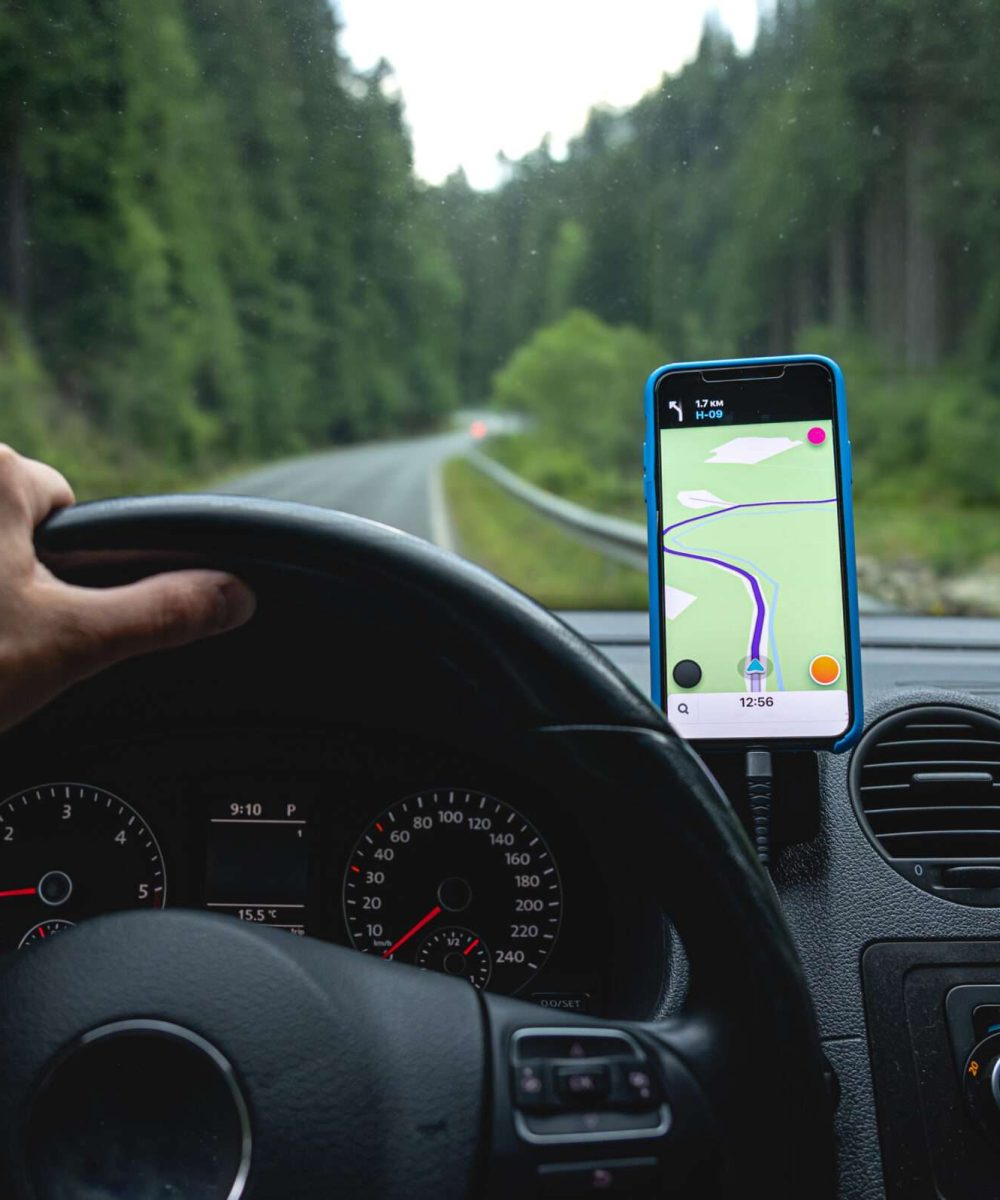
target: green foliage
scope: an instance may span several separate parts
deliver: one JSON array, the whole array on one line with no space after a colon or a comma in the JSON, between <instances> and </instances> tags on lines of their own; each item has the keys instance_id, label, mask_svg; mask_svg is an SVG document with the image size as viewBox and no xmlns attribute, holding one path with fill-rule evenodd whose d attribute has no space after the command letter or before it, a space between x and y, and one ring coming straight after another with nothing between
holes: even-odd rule
<instances>
[{"instance_id":1,"label":"green foliage","mask_svg":"<svg viewBox=\"0 0 1000 1200\"><path fill-rule=\"evenodd\" d=\"M644 379L661 359L654 339L630 327L611 327L590 313L575 309L555 324L542 329L514 355L493 382L492 401L498 407L525 414L533 424L530 436L516 439L499 453L508 463L551 491L581 497L594 506L618 510L635 494L636 430L641 427L641 396Z\"/></svg>"},{"instance_id":2,"label":"green foliage","mask_svg":"<svg viewBox=\"0 0 1000 1200\"><path fill-rule=\"evenodd\" d=\"M63 465L78 465L66 439L45 442L29 420L26 396L44 393L47 417L35 425L71 424L96 461L87 478L104 479L111 490L197 474L224 463L290 452L313 444L432 427L456 402L455 364L459 286L428 196L412 177L408 139L387 67L361 77L339 56L333 12L325 0L169 0L149 6L130 0L58 0L54 5L10 4L0 13L0 168L5 204L0 207L0 311L10 323L0 352L0 435L27 447L42 446Z\"/></svg>"},{"instance_id":3,"label":"green foliage","mask_svg":"<svg viewBox=\"0 0 1000 1200\"><path fill-rule=\"evenodd\" d=\"M54 390L30 344L14 320L0 313L0 411L3 415L2 439L31 457L45 457L49 446L54 410Z\"/></svg>"},{"instance_id":4,"label":"green foliage","mask_svg":"<svg viewBox=\"0 0 1000 1200\"><path fill-rule=\"evenodd\" d=\"M891 535L892 523L912 533L909 511L927 531L925 554L951 569L997 549L985 532L1000 503L1000 475L993 460L1000 420L1000 390L994 366L1000 347L1000 93L994 84L1000 29L994 10L978 0L956 0L944 21L936 0L792 0L768 7L755 48L741 56L717 22L708 25L696 58L627 111L596 110L563 161L554 161L545 146L510 166L508 181L493 194L476 195L458 178L440 191L449 243L464 282L461 324L473 343L459 361L460 379L470 397L493 390L500 401L536 416L537 431L494 446L494 453L544 486L591 504L638 516L636 449L642 375L657 361L815 350L839 359L847 375L861 540L882 552L919 553L918 538ZM652 348L615 368L608 327L625 323ZM589 311L593 325L579 313L551 327L570 307ZM875 537L864 534L869 513Z\"/></svg>"},{"instance_id":5,"label":"green foliage","mask_svg":"<svg viewBox=\"0 0 1000 1200\"><path fill-rule=\"evenodd\" d=\"M654 333L676 358L787 351L802 331L818 324L867 335L894 374L963 361L980 369L1000 346L1000 172L1000 99L990 67L1000 52L1000 23L976 0L958 0L945 23L932 0L812 0L774 6L751 53L738 55L724 31L709 25L696 58L628 111L595 110L564 161L554 161L545 146L511 166L509 180L496 193L481 197L454 180L441 193L450 245L465 281L463 325L481 342L463 364L463 381L470 394L485 391L492 371L541 326L571 304Z\"/></svg>"}]
</instances>

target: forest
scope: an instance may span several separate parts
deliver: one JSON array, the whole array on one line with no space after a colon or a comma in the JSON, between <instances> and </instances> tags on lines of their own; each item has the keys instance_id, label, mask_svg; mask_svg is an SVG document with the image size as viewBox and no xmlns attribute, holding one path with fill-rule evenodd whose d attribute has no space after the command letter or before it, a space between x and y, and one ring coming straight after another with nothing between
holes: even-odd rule
<instances>
[{"instance_id":1,"label":"forest","mask_svg":"<svg viewBox=\"0 0 1000 1200\"><path fill-rule=\"evenodd\" d=\"M230 463L263 459L315 446L429 428L457 402L454 360L459 286L427 190L414 179L401 105L384 84L385 68L358 75L338 52L334 13L324 0L76 0L0 5L0 436L28 451L48 456L72 473L84 494L165 487Z\"/></svg>"},{"instance_id":2,"label":"forest","mask_svg":"<svg viewBox=\"0 0 1000 1200\"><path fill-rule=\"evenodd\" d=\"M434 188L414 175L404 107L388 63L361 73L341 53L335 11L323 0L79 0L7 0L0 16L0 436L71 470L85 495L186 485L224 469L317 447L435 429L457 405L515 407L533 417L532 432L494 451L537 482L601 508L635 514L640 392L647 371L666 360L813 349L841 359L848 381L863 550L887 561L922 557L944 572L1000 561L1000 473L995 469L1000 333L1000 21L982 0L879 0L780 0L766 11L754 49L741 55L718 22L709 20L695 59L626 111L596 108L564 156L544 141L520 161L503 160L503 182L492 191L474 191L460 172Z\"/></svg>"},{"instance_id":3,"label":"forest","mask_svg":"<svg viewBox=\"0 0 1000 1200\"><path fill-rule=\"evenodd\" d=\"M651 362L797 351L825 352L840 360L847 378L860 546L868 559L925 562L940 574L984 563L995 572L988 584L1000 602L1000 473L995 464L1000 419L1000 97L995 66L1000 59L1000 14L993 5L957 0L946 8L928 0L781 0L763 21L754 50L741 56L723 27L709 21L696 58L628 111L595 111L564 159L555 160L547 143L509 167L507 184L492 193L476 194L458 174L446 184L446 235L462 279L459 374L462 395L491 394L497 402L535 414L536 433L498 452L538 483L600 507L639 515L635 416L641 384Z\"/></svg>"}]
</instances>

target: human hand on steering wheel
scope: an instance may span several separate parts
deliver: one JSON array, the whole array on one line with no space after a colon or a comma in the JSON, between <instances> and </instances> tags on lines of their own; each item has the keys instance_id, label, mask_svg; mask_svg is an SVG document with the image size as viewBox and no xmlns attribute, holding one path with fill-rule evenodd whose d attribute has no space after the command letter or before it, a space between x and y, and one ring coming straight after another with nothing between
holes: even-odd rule
<instances>
[{"instance_id":1,"label":"human hand on steering wheel","mask_svg":"<svg viewBox=\"0 0 1000 1200\"><path fill-rule=\"evenodd\" d=\"M215 570L192 569L158 574L124 586L97 589L70 585L58 579L37 558L33 541L34 529L52 512L72 505L76 499L67 480L52 467L21 455L0 442L0 731L11 727L71 685L125 658L177 646L240 626L254 613L255 599L251 590L233 575Z\"/></svg>"}]
</instances>

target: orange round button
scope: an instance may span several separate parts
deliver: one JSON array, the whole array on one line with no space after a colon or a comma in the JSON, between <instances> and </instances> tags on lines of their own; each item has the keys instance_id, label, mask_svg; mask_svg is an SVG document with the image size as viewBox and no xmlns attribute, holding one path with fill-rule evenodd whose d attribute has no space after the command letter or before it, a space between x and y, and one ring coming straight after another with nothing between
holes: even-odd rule
<instances>
[{"instance_id":1,"label":"orange round button","mask_svg":"<svg viewBox=\"0 0 1000 1200\"><path fill-rule=\"evenodd\" d=\"M814 682L823 686L828 686L837 682L841 674L841 666L838 660L830 655L822 654L813 658L809 665L809 675Z\"/></svg>"}]
</instances>

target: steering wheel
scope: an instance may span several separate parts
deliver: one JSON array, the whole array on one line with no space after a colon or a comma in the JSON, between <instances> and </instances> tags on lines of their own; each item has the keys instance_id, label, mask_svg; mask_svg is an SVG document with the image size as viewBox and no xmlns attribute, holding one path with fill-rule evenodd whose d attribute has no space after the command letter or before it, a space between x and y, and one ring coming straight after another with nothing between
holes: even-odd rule
<instances>
[{"instance_id":1,"label":"steering wheel","mask_svg":"<svg viewBox=\"0 0 1000 1200\"><path fill-rule=\"evenodd\" d=\"M258 621L267 622L269 589L307 589L318 579L359 596L388 598L415 634L495 691L509 716L530 731L528 770L573 794L583 788L602 802L607 828L641 830L635 863L677 928L690 964L690 987L682 1014L666 1022L587 1019L472 989L463 981L208 913L132 911L96 918L40 951L12 956L0 978L0 1196L44 1200L73 1197L318 1200L334 1195L384 1200L483 1196L584 1195L607 1190L642 1195L833 1197L835 1186L832 1110L810 998L779 905L736 816L696 756L610 664L557 618L487 573L422 541L366 520L295 505L218 496L105 501L57 513L38 533L39 554L62 575L94 582L178 564L208 564L235 571L259 589Z\"/></svg>"}]
</instances>

